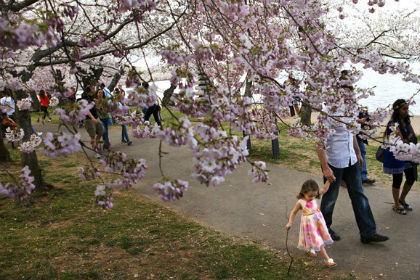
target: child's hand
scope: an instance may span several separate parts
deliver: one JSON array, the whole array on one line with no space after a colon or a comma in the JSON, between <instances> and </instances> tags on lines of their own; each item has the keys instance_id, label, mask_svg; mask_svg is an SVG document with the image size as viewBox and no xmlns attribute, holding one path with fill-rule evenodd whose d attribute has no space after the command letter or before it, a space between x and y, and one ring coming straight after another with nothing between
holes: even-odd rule
<instances>
[{"instance_id":1,"label":"child's hand","mask_svg":"<svg viewBox=\"0 0 420 280\"><path fill-rule=\"evenodd\" d=\"M288 231L291 227L291 223L288 223L286 226L286 230Z\"/></svg>"}]
</instances>

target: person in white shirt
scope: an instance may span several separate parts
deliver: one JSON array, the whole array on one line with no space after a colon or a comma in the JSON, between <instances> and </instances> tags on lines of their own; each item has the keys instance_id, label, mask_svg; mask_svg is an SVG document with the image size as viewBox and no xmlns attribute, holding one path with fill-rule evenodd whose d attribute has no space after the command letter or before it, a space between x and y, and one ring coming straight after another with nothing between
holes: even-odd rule
<instances>
[{"instance_id":1,"label":"person in white shirt","mask_svg":"<svg viewBox=\"0 0 420 280\"><path fill-rule=\"evenodd\" d=\"M331 184L329 190L323 195L320 208L332 239L336 241L341 239L339 235L331 229L334 208L339 192L341 181L345 181L352 204L355 217L360 233L362 243L381 242L388 240L389 238L381 235L376 232L376 224L367 198L364 193L361 176L361 168L363 165L363 159L355 136L346 128L345 124L332 121L330 118L326 125L335 130L333 134L328 137L325 146L321 144L317 144L317 151L324 177L324 181L328 180Z\"/></svg>"},{"instance_id":2,"label":"person in white shirt","mask_svg":"<svg viewBox=\"0 0 420 280\"><path fill-rule=\"evenodd\" d=\"M7 110L8 115L11 119L15 119L13 117L13 115L15 111L15 103L12 97L11 98L11 93L7 91L4 91L3 94L3 96L0 101L1 105L2 105L8 108L8 112Z\"/></svg>"}]
</instances>

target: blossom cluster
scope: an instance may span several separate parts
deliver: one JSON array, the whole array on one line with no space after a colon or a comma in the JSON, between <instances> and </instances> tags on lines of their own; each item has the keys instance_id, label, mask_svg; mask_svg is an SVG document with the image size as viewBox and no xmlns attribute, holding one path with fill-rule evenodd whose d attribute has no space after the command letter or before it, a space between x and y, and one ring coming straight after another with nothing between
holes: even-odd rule
<instances>
[{"instance_id":1,"label":"blossom cluster","mask_svg":"<svg viewBox=\"0 0 420 280\"><path fill-rule=\"evenodd\" d=\"M252 167L250 171L247 173L252 176L253 176L253 182L257 183L258 182L267 182L268 180L268 171L269 171L266 166L265 162L261 161L256 161L252 163Z\"/></svg>"},{"instance_id":2,"label":"blossom cluster","mask_svg":"<svg viewBox=\"0 0 420 280\"><path fill-rule=\"evenodd\" d=\"M86 172L86 170L83 167L79 166L78 169L78 173L80 178L84 180L87 180L99 178L101 174L99 170L100 169L98 169L94 167L89 167Z\"/></svg>"},{"instance_id":3,"label":"blossom cluster","mask_svg":"<svg viewBox=\"0 0 420 280\"><path fill-rule=\"evenodd\" d=\"M217 185L223 182L225 176L232 173L240 163L245 162L248 151L246 145L247 137L241 140L236 136L228 136L225 131L220 131L215 128L202 123L197 123L194 130L201 143L192 142L191 147L193 150L193 159L194 173L191 175L206 186L213 185Z\"/></svg>"},{"instance_id":4,"label":"blossom cluster","mask_svg":"<svg viewBox=\"0 0 420 280\"><path fill-rule=\"evenodd\" d=\"M18 100L16 104L19 110L23 111L24 110L29 110L31 108L32 102L32 98L28 97L29 98L24 98L20 100Z\"/></svg>"},{"instance_id":5,"label":"blossom cluster","mask_svg":"<svg viewBox=\"0 0 420 280\"><path fill-rule=\"evenodd\" d=\"M96 201L97 205L101 206L104 210L107 210L113 207L113 200L112 193L108 194L106 192L106 187L103 185L98 185L94 193L96 198Z\"/></svg>"},{"instance_id":6,"label":"blossom cluster","mask_svg":"<svg viewBox=\"0 0 420 280\"><path fill-rule=\"evenodd\" d=\"M29 141L24 142L19 146L19 150L24 153L30 153L34 151L35 151L36 147L38 147L42 142L42 138L35 134L32 134Z\"/></svg>"},{"instance_id":7,"label":"blossom cluster","mask_svg":"<svg viewBox=\"0 0 420 280\"><path fill-rule=\"evenodd\" d=\"M7 197L21 201L25 200L31 193L35 186L33 183L34 179L30 174L30 170L28 166L25 166L21 171L21 175L19 175L20 181L19 183L16 179L13 183L8 182L4 184L0 182L0 194L7 196Z\"/></svg>"},{"instance_id":8,"label":"blossom cluster","mask_svg":"<svg viewBox=\"0 0 420 280\"><path fill-rule=\"evenodd\" d=\"M184 196L183 195L184 191L188 190L188 185L189 185L187 181L179 180L180 179L174 180L169 180L167 179L163 181L164 182L154 184L152 187L158 194L159 198L160 198L164 201L173 201L179 199Z\"/></svg>"},{"instance_id":9,"label":"blossom cluster","mask_svg":"<svg viewBox=\"0 0 420 280\"><path fill-rule=\"evenodd\" d=\"M81 149L80 141L81 135L78 133L74 135L64 132L58 134L54 134L50 132L47 132L44 137L43 140L44 145L39 150L44 154L49 157L53 158L61 156L65 156L64 157L77 152Z\"/></svg>"},{"instance_id":10,"label":"blossom cluster","mask_svg":"<svg viewBox=\"0 0 420 280\"><path fill-rule=\"evenodd\" d=\"M6 129L6 134L5 132L6 139L10 142L18 142L22 140L24 136L24 132L23 129L12 129L9 127L7 128Z\"/></svg>"},{"instance_id":11,"label":"blossom cluster","mask_svg":"<svg viewBox=\"0 0 420 280\"><path fill-rule=\"evenodd\" d=\"M59 40L57 36L54 31L54 27L49 26L44 32L37 23L31 24L24 22L23 21L17 24L13 23L0 16L0 46L9 48L14 49L24 49L30 46L41 46L44 42L48 42L52 46L56 45Z\"/></svg>"},{"instance_id":12,"label":"blossom cluster","mask_svg":"<svg viewBox=\"0 0 420 280\"><path fill-rule=\"evenodd\" d=\"M108 186L115 188L120 187L130 187L145 176L145 172L147 168L146 161L143 159L127 159L127 154L120 152L110 152L104 160L100 160L99 163L105 167L105 172L119 175L124 179L120 180L117 180L108 184Z\"/></svg>"},{"instance_id":13,"label":"blossom cluster","mask_svg":"<svg viewBox=\"0 0 420 280\"><path fill-rule=\"evenodd\" d=\"M50 99L49 107L50 106L57 106L59 104L59 100L58 97L54 96Z\"/></svg>"},{"instance_id":14,"label":"blossom cluster","mask_svg":"<svg viewBox=\"0 0 420 280\"><path fill-rule=\"evenodd\" d=\"M82 99L67 107L60 107L56 109L55 109L53 113L58 115L60 120L69 122L73 124L77 124L80 121L84 120L88 114L90 109L95 105L87 102L89 101Z\"/></svg>"}]
</instances>

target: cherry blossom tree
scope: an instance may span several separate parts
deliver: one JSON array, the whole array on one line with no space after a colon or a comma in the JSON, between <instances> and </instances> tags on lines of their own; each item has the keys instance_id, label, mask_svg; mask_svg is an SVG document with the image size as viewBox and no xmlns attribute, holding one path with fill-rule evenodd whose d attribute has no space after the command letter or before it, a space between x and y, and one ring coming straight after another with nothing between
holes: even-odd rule
<instances>
[{"instance_id":1,"label":"cherry blossom tree","mask_svg":"<svg viewBox=\"0 0 420 280\"><path fill-rule=\"evenodd\" d=\"M248 137L239 137L239 132L262 139L273 139L278 130L277 123L289 117L288 106L296 96L302 100L307 112L318 111L318 122L311 124L298 118L289 126L290 135L323 142L332 131L325 125L327 118L347 126L356 133L361 129L355 118L359 101L374 93L369 90L353 87L362 74L353 65L358 63L379 73L401 74L404 80L419 84L419 77L411 72L408 62L388 60L385 55L398 53L390 42L385 53L378 38L353 44L331 31L331 2L317 0L199 0L155 1L151 0L53 1L26 0L19 2L1 2L0 43L2 47L2 86L15 91L15 97L19 101L18 120L23 131L10 132L7 139L23 141L19 149L30 156L29 163L36 161L35 149L51 157L63 156L90 148L81 138L76 124L85 118L91 105L82 100L69 107L59 106L55 111L65 129L59 133L47 132L42 139L29 136L30 117L25 99L28 91L48 87L57 99L70 96L69 88L76 84L83 88L95 85L105 72L111 80L115 73L124 77L127 87L135 88L126 97L123 106L113 99L110 105L114 117L132 128L133 136L141 138L155 138L174 146L188 146L193 152L193 177L205 186L218 185L242 163L250 164L249 173L255 182L267 182L269 173L264 162L249 160L246 142ZM86 152L89 167L79 167L79 174L83 179L100 178L103 173L117 174L119 178L111 182L102 181L95 191L98 205L106 209L112 207L112 189L120 187L130 187L146 176L147 164L144 159L130 159L123 153L113 150L98 162L103 168L98 167ZM160 56L171 71L171 88L178 88L179 92L172 92L170 102L163 103L173 117L162 126L151 126L138 111L157 102L156 87L144 84L153 80L146 53L154 53ZM188 182L166 177L162 169L162 181L152 185L162 199L168 201L179 199L188 188ZM395 154L420 162L419 152L420 146L403 146L395 139ZM371 130L366 137L373 137L379 133L378 126L388 113L385 109L371 113ZM147 72L139 72L133 65L133 57L144 59ZM52 77L48 85L41 85L37 73L48 71ZM31 189L32 180L22 180L20 189ZM295 82L283 85L281 77L292 76ZM380 9L384 1L370 1L368 5ZM35 184L38 188L36 165L28 166L35 177ZM205 86L197 86L201 76L209 78ZM160 148L156 160L165 160ZM180 111L185 116L178 118L172 111ZM137 108L132 114L129 106ZM198 120L192 124L188 117ZM13 193L9 184L7 193Z\"/></svg>"}]
</instances>

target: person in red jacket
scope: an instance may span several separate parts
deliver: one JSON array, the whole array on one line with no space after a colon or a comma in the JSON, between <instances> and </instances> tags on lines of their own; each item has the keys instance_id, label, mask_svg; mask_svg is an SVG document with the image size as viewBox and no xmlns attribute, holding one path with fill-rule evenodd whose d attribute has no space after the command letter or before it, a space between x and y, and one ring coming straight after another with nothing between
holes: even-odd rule
<instances>
[{"instance_id":1,"label":"person in red jacket","mask_svg":"<svg viewBox=\"0 0 420 280\"><path fill-rule=\"evenodd\" d=\"M42 118L43 124L45 121L46 116L48 116L49 120L50 121L51 121L51 117L48 111L49 104L50 100L48 96L44 90L41 90L39 93L39 97L41 105L41 111L45 113L44 114ZM40 120L38 116L38 123L39 121Z\"/></svg>"}]
</instances>

